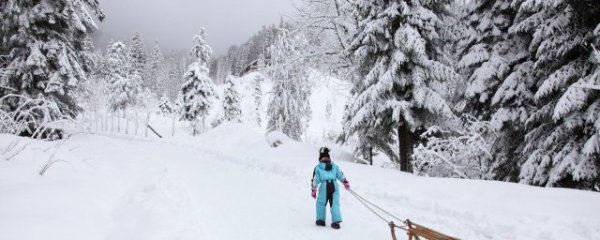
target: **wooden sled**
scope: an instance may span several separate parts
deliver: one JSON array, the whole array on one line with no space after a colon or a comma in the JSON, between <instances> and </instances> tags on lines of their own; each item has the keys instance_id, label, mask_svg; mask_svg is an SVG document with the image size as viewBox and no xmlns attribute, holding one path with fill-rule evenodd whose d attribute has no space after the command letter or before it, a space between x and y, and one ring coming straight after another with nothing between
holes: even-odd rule
<instances>
[{"instance_id":1,"label":"wooden sled","mask_svg":"<svg viewBox=\"0 0 600 240\"><path fill-rule=\"evenodd\" d=\"M410 240L461 240L444 234L423 226L412 222L410 220L406 220L405 223L406 225L403 227L399 227L407 232L408 238ZM393 240L397 240L395 233L395 228L397 227L394 222L390 222L390 226Z\"/></svg>"}]
</instances>

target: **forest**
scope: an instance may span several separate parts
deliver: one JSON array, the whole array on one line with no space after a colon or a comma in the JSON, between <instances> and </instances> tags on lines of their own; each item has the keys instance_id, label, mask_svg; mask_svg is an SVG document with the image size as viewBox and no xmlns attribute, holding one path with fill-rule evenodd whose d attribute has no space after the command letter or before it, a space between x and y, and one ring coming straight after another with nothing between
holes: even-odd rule
<instances>
[{"instance_id":1,"label":"forest","mask_svg":"<svg viewBox=\"0 0 600 240\"><path fill-rule=\"evenodd\" d=\"M424 176L505 181L545 187L558 187L600 191L600 4L595 0L436 0L301 0L292 16L283 16L278 24L266 25L242 44L230 47L225 54L216 57L205 37L211 30L198 26L198 35L181 37L190 39L190 50L163 52L158 42L148 43L133 29L130 39L115 39L103 46L93 46L98 21L112 17L104 13L99 0L7 0L0 4L0 133L49 140L63 139L68 134L54 123L67 120L76 121L86 112L101 110L119 114L138 108L150 109L175 116L178 122L187 124L188 135L199 135L225 122L242 122L238 80L249 72L258 72L273 84L269 92L261 88L259 76L252 90L256 100L255 124L266 127L266 133L279 132L296 141L306 141L306 130L315 106L309 104L315 73L343 80L349 87L350 96L344 106L340 131L329 137L332 143L349 148L356 159L372 164L374 158L385 158L398 170ZM261 120L261 97L267 95L266 117ZM224 91L223 97L216 93L222 84Z\"/></svg>"}]
</instances>

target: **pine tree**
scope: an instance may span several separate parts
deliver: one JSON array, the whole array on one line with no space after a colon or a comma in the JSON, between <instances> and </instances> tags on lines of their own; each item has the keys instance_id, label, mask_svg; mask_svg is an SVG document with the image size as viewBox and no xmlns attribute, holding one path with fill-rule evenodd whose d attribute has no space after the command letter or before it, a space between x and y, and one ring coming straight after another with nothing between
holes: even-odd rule
<instances>
[{"instance_id":1,"label":"pine tree","mask_svg":"<svg viewBox=\"0 0 600 240\"><path fill-rule=\"evenodd\" d=\"M173 112L173 108L168 98L164 93L163 96L161 98L158 106L162 114L165 115L171 114Z\"/></svg>"},{"instance_id":2,"label":"pine tree","mask_svg":"<svg viewBox=\"0 0 600 240\"><path fill-rule=\"evenodd\" d=\"M224 113L224 121L227 121L241 123L242 121L241 116L242 114L240 102L240 98L239 94L236 89L235 81L234 77L230 75L226 81L226 87L225 87L223 107Z\"/></svg>"},{"instance_id":3,"label":"pine tree","mask_svg":"<svg viewBox=\"0 0 600 240\"><path fill-rule=\"evenodd\" d=\"M494 154L495 162L493 169L495 179L516 181L519 172L518 163L518 154L521 150L525 135L525 121L532 105L531 93L527 80L531 64L528 60L527 45L529 38L523 36L510 34L509 29L513 26L520 3L509 0L475 0L466 7L466 13L461 19L467 26L459 44L459 60L458 67L463 75L467 76L466 88L463 94L466 103L463 112L480 118L485 121L491 121L498 135L494 149L490 149Z\"/></svg>"},{"instance_id":4,"label":"pine tree","mask_svg":"<svg viewBox=\"0 0 600 240\"><path fill-rule=\"evenodd\" d=\"M86 48L89 37L97 27L94 21L94 15L103 21L104 15L96 0L85 0L79 1L71 0L37 1L1 1L0 6L0 18L2 22L0 26L0 68L3 72L0 84L0 96L11 94L24 95L30 98L43 98L49 101L55 102L64 116L75 117L80 109L76 101L75 92L80 80L86 79L91 68L87 59L91 52ZM3 106L9 111L14 111L20 104L19 99L12 99Z\"/></svg>"},{"instance_id":5,"label":"pine tree","mask_svg":"<svg viewBox=\"0 0 600 240\"><path fill-rule=\"evenodd\" d=\"M264 79L262 75L259 74L255 76L253 84L253 94L255 110L255 115L254 117L256 121L257 126L261 128L262 122L261 114L262 112L262 102L263 96L262 83Z\"/></svg>"},{"instance_id":6,"label":"pine tree","mask_svg":"<svg viewBox=\"0 0 600 240\"><path fill-rule=\"evenodd\" d=\"M521 46L527 45L525 39L509 37L508 29L512 26L517 10L511 7L512 0L475 0L466 7L466 13L461 19L468 27L459 43L460 47L458 67L468 80L464 96L467 102L465 111L489 120L494 112L491 102L493 97L503 81L512 71L515 66L527 55L521 52L528 51Z\"/></svg>"},{"instance_id":7,"label":"pine tree","mask_svg":"<svg viewBox=\"0 0 600 240\"><path fill-rule=\"evenodd\" d=\"M147 102L153 94L150 89L153 85L148 76L149 72L147 71L148 59L148 54L145 48L144 42L139 32L137 32L132 37L128 46L129 73L131 79L138 83L141 88L140 91L140 96L138 96L139 101L140 105L146 106Z\"/></svg>"},{"instance_id":8,"label":"pine tree","mask_svg":"<svg viewBox=\"0 0 600 240\"><path fill-rule=\"evenodd\" d=\"M209 66L213 51L205 41L205 32L202 28L199 34L194 36L194 46L191 52L194 62L190 64L187 71L184 75L184 82L180 89L181 105L181 120L189 121L193 129L193 135L197 135L198 127L205 128L205 119L209 113L212 103L210 98L215 95L214 85L209 76ZM201 120L200 126L197 125L199 120Z\"/></svg>"},{"instance_id":9,"label":"pine tree","mask_svg":"<svg viewBox=\"0 0 600 240\"><path fill-rule=\"evenodd\" d=\"M146 81L149 85L149 89L153 92L162 92L166 91L167 86L165 81L167 76L165 65L165 59L157 41L151 51L147 64L146 69L147 77Z\"/></svg>"},{"instance_id":10,"label":"pine tree","mask_svg":"<svg viewBox=\"0 0 600 240\"><path fill-rule=\"evenodd\" d=\"M272 94L268 108L268 120L267 131L281 131L292 139L299 140L304 132L306 125L311 113L310 107L308 103L308 99L311 93L310 86L308 79L307 70L302 62L303 58L301 54L302 46L299 40L292 38L287 30L282 29L276 42L270 49L271 65L268 72L273 80Z\"/></svg>"},{"instance_id":11,"label":"pine tree","mask_svg":"<svg viewBox=\"0 0 600 240\"><path fill-rule=\"evenodd\" d=\"M108 72L106 80L108 89L106 90L110 96L109 101L110 108L114 111L127 109L129 107L138 103L138 98L142 91L140 85L141 79L137 72L130 73L130 68L126 45L121 42L114 42L108 49L106 57Z\"/></svg>"},{"instance_id":12,"label":"pine tree","mask_svg":"<svg viewBox=\"0 0 600 240\"><path fill-rule=\"evenodd\" d=\"M134 34L129 44L129 56L131 63L131 67L130 72L136 72L136 71L140 74L144 73L145 67L147 63L148 59L148 55L145 49L145 46L142 38L139 32Z\"/></svg>"},{"instance_id":13,"label":"pine tree","mask_svg":"<svg viewBox=\"0 0 600 240\"><path fill-rule=\"evenodd\" d=\"M540 1L528 1L522 2L514 24L509 31L513 35L525 35L531 39L527 47L530 61L527 72L533 72L525 80L533 93L530 97L534 100L536 110L526 115L526 135L522 155L520 177L521 182L535 185L565 187L588 189L598 189L600 184L600 172L598 134L598 118L600 111L598 93L591 89L581 88L582 84L599 84L597 65L593 62L593 52L589 46L598 46L598 38L592 34L600 22L600 8L594 0L572 1L562 0ZM501 88L511 89L507 93L515 92L515 85L509 85L505 82Z\"/></svg>"},{"instance_id":14,"label":"pine tree","mask_svg":"<svg viewBox=\"0 0 600 240\"><path fill-rule=\"evenodd\" d=\"M453 71L446 44L451 38L446 20L449 16L448 6L453 1L415 1L397 0L393 1L376 0L355 2L359 25L359 29L349 48L349 57L354 59L357 65L356 70L360 77L354 80L353 97L347 109L343 140L347 140L353 135L357 135L361 140L373 136L379 139L371 144L394 160L399 160L401 171L410 171L410 161L413 147L419 140L420 133L429 127L437 124L445 119L452 118L453 114L445 98L451 94L450 84L461 78ZM394 141L400 149L398 158L392 147ZM358 150L366 149L366 146L359 146Z\"/></svg>"}]
</instances>

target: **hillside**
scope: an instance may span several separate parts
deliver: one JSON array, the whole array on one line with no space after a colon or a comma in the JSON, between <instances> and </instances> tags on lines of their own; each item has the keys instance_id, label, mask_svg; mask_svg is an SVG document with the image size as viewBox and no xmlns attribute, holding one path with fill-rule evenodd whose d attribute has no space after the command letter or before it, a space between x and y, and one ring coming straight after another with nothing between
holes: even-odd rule
<instances>
[{"instance_id":1,"label":"hillside","mask_svg":"<svg viewBox=\"0 0 600 240\"><path fill-rule=\"evenodd\" d=\"M0 232L4 240L31 239L240 239L389 239L389 229L346 191L342 192L341 201L344 220L340 231L314 226L314 200L310 197L309 184L310 175L316 162L318 146L290 141L278 148L271 148L261 133L245 125L225 124L200 136L157 140L78 134L63 142L44 142L4 135L0 138L4 158L26 145L25 151L8 160L0 160ZM450 179L424 178L395 171L348 162L343 151L334 148L332 157L343 169L354 190L400 216L432 227L449 234L465 239L600 239L600 221L598 217L600 197L597 193L563 189L538 188L512 183ZM49 159L58 160L41 176L37 173ZM5 148L12 142L18 143L13 149Z\"/></svg>"}]
</instances>

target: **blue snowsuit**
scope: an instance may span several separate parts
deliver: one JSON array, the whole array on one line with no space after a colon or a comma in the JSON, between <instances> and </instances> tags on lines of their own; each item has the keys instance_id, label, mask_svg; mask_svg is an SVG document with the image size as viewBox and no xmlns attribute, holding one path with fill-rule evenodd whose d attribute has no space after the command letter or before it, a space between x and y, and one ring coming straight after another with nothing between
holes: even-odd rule
<instances>
[{"instance_id":1,"label":"blue snowsuit","mask_svg":"<svg viewBox=\"0 0 600 240\"><path fill-rule=\"evenodd\" d=\"M319 187L318 191L318 195L316 203L316 210L317 220L326 220L326 206L329 201L332 218L332 222L341 222L342 220L339 199L339 189L336 179L342 182L346 181L345 177L343 173L335 163L331 162L331 170L327 170L327 163L321 162L315 167L312 182L312 187L315 188Z\"/></svg>"}]
</instances>

